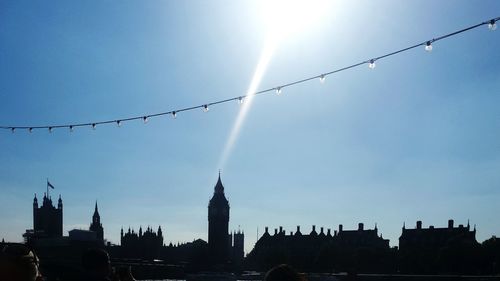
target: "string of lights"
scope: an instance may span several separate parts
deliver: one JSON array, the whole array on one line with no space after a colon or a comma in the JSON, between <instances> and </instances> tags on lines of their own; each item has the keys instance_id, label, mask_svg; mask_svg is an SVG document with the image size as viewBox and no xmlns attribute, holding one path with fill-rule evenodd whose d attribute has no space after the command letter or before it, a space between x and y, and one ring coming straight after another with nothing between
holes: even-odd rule
<instances>
[{"instance_id":1,"label":"string of lights","mask_svg":"<svg viewBox=\"0 0 500 281\"><path fill-rule=\"evenodd\" d=\"M137 120L141 120L146 124L151 118L170 115L175 119L179 113L198 109L202 109L205 113L212 106L235 101L242 104L247 97L275 92L276 94L280 95L285 87L289 87L317 79L322 83L325 81L326 77L347 70L363 65L368 65L369 69L374 69L377 61L423 46L425 51L430 52L433 48L433 43L471 30L486 25L490 31L496 30L497 26L496 22L500 20L500 16L492 19L461 29L451 33L415 44L408 47L366 60L347 66L317 75L290 82L277 86L248 94L215 101L199 105L177 109L169 111L117 119L92 122L76 123L58 124L38 126L0 126L0 129L9 130L13 133L17 130L27 130L30 134L35 130L47 129L49 133L56 129L65 128L72 132L75 128L84 127L90 127L95 130L98 125L115 124L119 127L125 122Z\"/></svg>"}]
</instances>

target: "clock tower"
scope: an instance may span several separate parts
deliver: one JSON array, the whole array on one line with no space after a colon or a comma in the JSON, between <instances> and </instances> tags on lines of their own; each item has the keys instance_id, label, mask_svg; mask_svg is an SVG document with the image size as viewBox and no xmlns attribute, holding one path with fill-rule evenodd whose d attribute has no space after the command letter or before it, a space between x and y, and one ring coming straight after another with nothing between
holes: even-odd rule
<instances>
[{"instance_id":1,"label":"clock tower","mask_svg":"<svg viewBox=\"0 0 500 281\"><path fill-rule=\"evenodd\" d=\"M209 225L208 230L208 241L210 260L215 264L223 264L229 261L229 234L228 230L229 214L230 209L228 200L226 198L224 192L224 187L221 180L219 171L219 177L214 189L213 197L210 199L208 209L208 221Z\"/></svg>"}]
</instances>

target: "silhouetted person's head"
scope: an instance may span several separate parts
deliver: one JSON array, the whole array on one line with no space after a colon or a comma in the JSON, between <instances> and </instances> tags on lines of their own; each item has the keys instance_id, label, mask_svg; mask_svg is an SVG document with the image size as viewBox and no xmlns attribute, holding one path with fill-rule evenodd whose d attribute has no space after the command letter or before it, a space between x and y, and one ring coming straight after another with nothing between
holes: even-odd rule
<instances>
[{"instance_id":1,"label":"silhouetted person's head","mask_svg":"<svg viewBox=\"0 0 500 281\"><path fill-rule=\"evenodd\" d=\"M281 264L271 269L267 272L265 276L264 281L305 281L305 278L304 278L296 271L291 267L290 266L285 264Z\"/></svg>"},{"instance_id":2,"label":"silhouetted person's head","mask_svg":"<svg viewBox=\"0 0 500 281\"><path fill-rule=\"evenodd\" d=\"M110 261L108 253L102 249L93 248L87 250L82 257L82 264L83 268L87 274L94 278L103 279L107 278L110 274Z\"/></svg>"},{"instance_id":3,"label":"silhouetted person's head","mask_svg":"<svg viewBox=\"0 0 500 281\"><path fill-rule=\"evenodd\" d=\"M0 280L19 281L29 281L42 280L41 276L38 269L39 263L37 256L34 252L24 245L20 244L12 244L0 249Z\"/></svg>"}]
</instances>

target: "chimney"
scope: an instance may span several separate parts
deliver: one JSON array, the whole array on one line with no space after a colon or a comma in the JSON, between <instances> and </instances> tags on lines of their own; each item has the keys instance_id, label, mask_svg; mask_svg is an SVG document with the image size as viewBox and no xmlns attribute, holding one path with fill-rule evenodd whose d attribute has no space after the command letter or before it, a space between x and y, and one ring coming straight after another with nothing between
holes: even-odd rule
<instances>
[{"instance_id":1,"label":"chimney","mask_svg":"<svg viewBox=\"0 0 500 281\"><path fill-rule=\"evenodd\" d=\"M321 227L320 229L320 233L324 233L324 227Z\"/></svg>"},{"instance_id":2,"label":"chimney","mask_svg":"<svg viewBox=\"0 0 500 281\"><path fill-rule=\"evenodd\" d=\"M364 229L364 224L363 223L359 223L358 225L358 229L359 231L363 231Z\"/></svg>"},{"instance_id":3,"label":"chimney","mask_svg":"<svg viewBox=\"0 0 500 281\"><path fill-rule=\"evenodd\" d=\"M278 231L279 230L275 228L274 231L274 235L277 235Z\"/></svg>"},{"instance_id":4,"label":"chimney","mask_svg":"<svg viewBox=\"0 0 500 281\"><path fill-rule=\"evenodd\" d=\"M422 221L417 221L416 225L416 229L422 229Z\"/></svg>"},{"instance_id":5,"label":"chimney","mask_svg":"<svg viewBox=\"0 0 500 281\"><path fill-rule=\"evenodd\" d=\"M327 229L327 235L331 235L331 229L329 229L331 228Z\"/></svg>"},{"instance_id":6,"label":"chimney","mask_svg":"<svg viewBox=\"0 0 500 281\"><path fill-rule=\"evenodd\" d=\"M343 230L343 225L341 224L339 224L338 232L342 232Z\"/></svg>"},{"instance_id":7,"label":"chimney","mask_svg":"<svg viewBox=\"0 0 500 281\"><path fill-rule=\"evenodd\" d=\"M300 226L297 226L297 233L301 232L300 231Z\"/></svg>"},{"instance_id":8,"label":"chimney","mask_svg":"<svg viewBox=\"0 0 500 281\"><path fill-rule=\"evenodd\" d=\"M316 227L314 224L312 227L312 231L315 232L316 232Z\"/></svg>"},{"instance_id":9,"label":"chimney","mask_svg":"<svg viewBox=\"0 0 500 281\"><path fill-rule=\"evenodd\" d=\"M265 229L265 233L268 233L268 227L266 225Z\"/></svg>"},{"instance_id":10,"label":"chimney","mask_svg":"<svg viewBox=\"0 0 500 281\"><path fill-rule=\"evenodd\" d=\"M283 228L281 225L279 228L279 233L282 234L283 232Z\"/></svg>"},{"instance_id":11,"label":"chimney","mask_svg":"<svg viewBox=\"0 0 500 281\"><path fill-rule=\"evenodd\" d=\"M451 229L454 227L454 220L450 219L449 221L448 219L448 228Z\"/></svg>"},{"instance_id":12,"label":"chimney","mask_svg":"<svg viewBox=\"0 0 500 281\"><path fill-rule=\"evenodd\" d=\"M337 232L338 234L337 230L334 230L334 236L337 236Z\"/></svg>"}]
</instances>

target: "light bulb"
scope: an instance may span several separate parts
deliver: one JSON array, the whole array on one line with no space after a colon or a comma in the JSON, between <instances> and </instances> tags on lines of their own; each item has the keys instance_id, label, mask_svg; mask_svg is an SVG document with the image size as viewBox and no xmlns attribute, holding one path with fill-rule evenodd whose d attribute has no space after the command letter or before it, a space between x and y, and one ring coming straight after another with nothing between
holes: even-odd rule
<instances>
[{"instance_id":1,"label":"light bulb","mask_svg":"<svg viewBox=\"0 0 500 281\"><path fill-rule=\"evenodd\" d=\"M276 90L276 94L279 95L282 93L281 87L277 87Z\"/></svg>"},{"instance_id":2,"label":"light bulb","mask_svg":"<svg viewBox=\"0 0 500 281\"><path fill-rule=\"evenodd\" d=\"M244 100L244 98L243 97L239 97L238 99L238 103L241 104L243 104Z\"/></svg>"},{"instance_id":3,"label":"light bulb","mask_svg":"<svg viewBox=\"0 0 500 281\"><path fill-rule=\"evenodd\" d=\"M178 116L177 115L176 111L174 111L173 110L172 115L174 119Z\"/></svg>"},{"instance_id":4,"label":"light bulb","mask_svg":"<svg viewBox=\"0 0 500 281\"><path fill-rule=\"evenodd\" d=\"M433 48L433 47L430 41L427 41L426 44L425 49L427 52L431 52Z\"/></svg>"},{"instance_id":5,"label":"light bulb","mask_svg":"<svg viewBox=\"0 0 500 281\"><path fill-rule=\"evenodd\" d=\"M53 129L52 127L48 127L49 134L50 133L52 133Z\"/></svg>"},{"instance_id":6,"label":"light bulb","mask_svg":"<svg viewBox=\"0 0 500 281\"><path fill-rule=\"evenodd\" d=\"M74 129L73 125L70 125L69 128L70 132L73 132L74 130Z\"/></svg>"},{"instance_id":7,"label":"light bulb","mask_svg":"<svg viewBox=\"0 0 500 281\"><path fill-rule=\"evenodd\" d=\"M97 129L96 128L96 124L94 123L91 125L93 130Z\"/></svg>"},{"instance_id":8,"label":"light bulb","mask_svg":"<svg viewBox=\"0 0 500 281\"><path fill-rule=\"evenodd\" d=\"M373 60L370 60L368 67L371 69L374 69L376 67L375 60L371 59Z\"/></svg>"},{"instance_id":9,"label":"light bulb","mask_svg":"<svg viewBox=\"0 0 500 281\"><path fill-rule=\"evenodd\" d=\"M208 106L206 103L203 107L203 111L206 112L210 111L209 110Z\"/></svg>"},{"instance_id":10,"label":"light bulb","mask_svg":"<svg viewBox=\"0 0 500 281\"><path fill-rule=\"evenodd\" d=\"M325 82L325 75L321 75L319 78L320 82L323 83Z\"/></svg>"},{"instance_id":11,"label":"light bulb","mask_svg":"<svg viewBox=\"0 0 500 281\"><path fill-rule=\"evenodd\" d=\"M121 127L121 120L117 120L116 123L118 127Z\"/></svg>"},{"instance_id":12,"label":"light bulb","mask_svg":"<svg viewBox=\"0 0 500 281\"><path fill-rule=\"evenodd\" d=\"M495 20L491 20L488 25L488 29L492 31L496 30L497 28L497 26Z\"/></svg>"},{"instance_id":13,"label":"light bulb","mask_svg":"<svg viewBox=\"0 0 500 281\"><path fill-rule=\"evenodd\" d=\"M149 121L147 116L144 116L143 119L143 123L145 124Z\"/></svg>"},{"instance_id":14,"label":"light bulb","mask_svg":"<svg viewBox=\"0 0 500 281\"><path fill-rule=\"evenodd\" d=\"M30 133L32 133L33 129L34 128L29 128L28 131Z\"/></svg>"}]
</instances>

